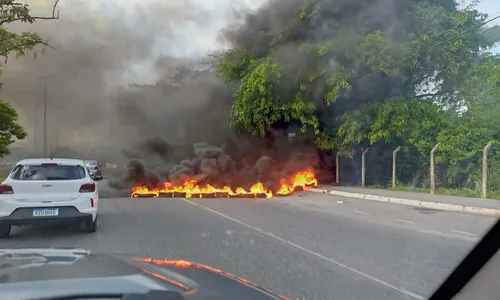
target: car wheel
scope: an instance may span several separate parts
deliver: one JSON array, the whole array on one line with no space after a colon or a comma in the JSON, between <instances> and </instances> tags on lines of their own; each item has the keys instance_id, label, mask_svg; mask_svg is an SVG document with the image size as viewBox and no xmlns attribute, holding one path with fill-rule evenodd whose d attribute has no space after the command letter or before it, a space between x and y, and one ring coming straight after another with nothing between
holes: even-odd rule
<instances>
[{"instance_id":1,"label":"car wheel","mask_svg":"<svg viewBox=\"0 0 500 300\"><path fill-rule=\"evenodd\" d=\"M94 221L90 220L91 221L87 221L84 223L85 231L88 233L93 233L97 231L97 217Z\"/></svg>"},{"instance_id":2,"label":"car wheel","mask_svg":"<svg viewBox=\"0 0 500 300\"><path fill-rule=\"evenodd\" d=\"M1 225L0 228L0 238L8 237L10 235L11 229L11 225Z\"/></svg>"}]
</instances>

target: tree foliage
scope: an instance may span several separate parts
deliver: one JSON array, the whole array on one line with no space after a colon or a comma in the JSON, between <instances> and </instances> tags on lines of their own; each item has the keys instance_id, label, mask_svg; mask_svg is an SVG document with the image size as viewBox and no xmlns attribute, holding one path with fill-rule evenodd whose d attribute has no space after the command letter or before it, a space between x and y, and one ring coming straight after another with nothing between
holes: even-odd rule
<instances>
[{"instance_id":1,"label":"tree foliage","mask_svg":"<svg viewBox=\"0 0 500 300\"><path fill-rule=\"evenodd\" d=\"M17 2L13 0L0 0L0 56L4 58L6 63L10 54L14 52L16 56L23 56L29 51L34 50L37 45L42 45L55 49L49 43L41 38L38 34L29 32L16 33L9 30L4 26L14 22L23 22L32 24L39 19L59 19L59 14L56 9L59 0L56 0L53 7L52 16L46 17L31 16L28 5ZM18 124L18 116L16 111L8 102L0 101L0 157L10 153L8 146L14 142L14 138L19 139L24 139L28 133ZM34 53L36 58L36 51Z\"/></svg>"},{"instance_id":2,"label":"tree foliage","mask_svg":"<svg viewBox=\"0 0 500 300\"><path fill-rule=\"evenodd\" d=\"M437 141L442 143L442 150L446 152L453 164L460 166L462 172L466 172L480 164L482 150L488 142L492 141L499 146L500 139L500 98L500 65L497 60L492 58L485 63L474 66L469 73L469 78L465 83L461 91L461 95L466 103L467 111L453 116L437 135ZM466 165L460 162L468 162ZM497 159L500 157L496 157L492 159Z\"/></svg>"},{"instance_id":3,"label":"tree foliage","mask_svg":"<svg viewBox=\"0 0 500 300\"><path fill-rule=\"evenodd\" d=\"M8 146L14 142L14 138L19 139L24 139L27 134L25 130L18 124L18 116L16 110L8 103L4 101L0 101L0 153L4 155L10 153Z\"/></svg>"},{"instance_id":4,"label":"tree foliage","mask_svg":"<svg viewBox=\"0 0 500 300\"><path fill-rule=\"evenodd\" d=\"M500 40L498 27L488 27L488 16L477 11L474 3L465 8L459 8L454 0L388 1L288 0L286 5L280 0L274 1L247 18L245 23L227 35L235 47L226 51L216 63L217 70L234 88L231 126L236 129L264 136L267 129L291 122L299 122L303 132L312 132L320 148L341 151L383 143L390 145L409 145L427 156L437 142L442 142L441 150L447 153L452 165L471 158L490 140L499 140L499 100L498 61L487 50Z\"/></svg>"},{"instance_id":5,"label":"tree foliage","mask_svg":"<svg viewBox=\"0 0 500 300\"><path fill-rule=\"evenodd\" d=\"M402 27L394 28L387 25L368 21L352 24L358 13L344 13L337 27L329 32L321 34L320 38L312 41L309 35L298 36L293 32L299 24L308 32L312 32L334 18L322 5L328 5L329 1L314 1L304 1L304 7L297 11L296 18L288 28L282 28L265 50L260 53L247 49L232 49L220 63L219 70L227 79L240 82L235 94L235 104L233 108L233 126L263 135L266 126L271 126L281 119L296 119L305 127L312 126L318 136L318 144L323 147L331 148L358 143L366 139L372 144L381 139L389 140L392 134L399 135L409 129L404 122L414 106L427 105L424 99L416 99L417 91L430 83L435 83L434 93L445 93L453 90L463 82L463 76L481 51L493 44L477 31L463 33L472 27L479 26L487 17L470 8L463 10L434 1L402 1L398 9L410 12L395 21ZM316 112L325 105L334 111L335 122L319 119ZM306 62L301 65L278 53L283 46L289 51L296 51L292 56ZM289 50L291 42L299 46L294 50ZM448 42L436 47L439 42L453 38ZM288 73L287 77L280 76L284 70ZM367 91L366 86L373 86L373 91ZM366 3L360 2L360 11Z\"/></svg>"},{"instance_id":6,"label":"tree foliage","mask_svg":"<svg viewBox=\"0 0 500 300\"><path fill-rule=\"evenodd\" d=\"M33 50L37 45L43 45L51 48L55 48L37 34L29 32L15 33L8 30L5 26L6 25L13 22L21 22L33 24L36 20L43 19L59 19L59 12L55 13L59 0L56 0L53 7L52 16L47 17L31 16L28 4L24 4L11 0L0 0L0 56L4 57L6 62L10 53L13 52L18 56L25 55L27 51Z\"/></svg>"}]
</instances>

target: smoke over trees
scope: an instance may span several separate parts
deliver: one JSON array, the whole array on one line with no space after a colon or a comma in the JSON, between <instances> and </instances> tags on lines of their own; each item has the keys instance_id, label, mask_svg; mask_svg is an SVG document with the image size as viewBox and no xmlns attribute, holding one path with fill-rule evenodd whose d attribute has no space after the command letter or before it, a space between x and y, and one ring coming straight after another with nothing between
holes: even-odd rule
<instances>
[{"instance_id":1,"label":"smoke over trees","mask_svg":"<svg viewBox=\"0 0 500 300\"><path fill-rule=\"evenodd\" d=\"M438 141L443 143L441 159L449 162L448 174L441 177L445 184L460 186L469 179L456 180L458 173L477 174L480 169L480 151L489 140L498 140L499 123L478 122L475 107L489 108L498 111L500 107L499 99L482 94L497 85L494 79L498 77L498 58L484 52L498 41L498 27L489 27L488 15L477 12L474 3L461 9L455 1L422 1L370 0L362 1L332 0L271 1L252 14L247 15L243 25L228 28L223 35L233 46L217 63L218 71L236 86L230 125L240 131L266 136L269 129L291 121L299 122L302 131L315 134L317 147L341 151L371 147L371 152L389 152L402 144L407 151L423 153L410 163L408 173L397 176L412 182L417 173L429 174L421 166L427 166L427 154ZM474 136L464 136L463 124L469 124L475 131ZM391 165L379 158L367 168L378 169L381 164ZM386 184L375 179L372 183ZM471 90L483 97L474 96Z\"/></svg>"},{"instance_id":2,"label":"smoke over trees","mask_svg":"<svg viewBox=\"0 0 500 300\"><path fill-rule=\"evenodd\" d=\"M318 145L327 149L349 147L358 143L372 144L382 139L389 140L394 136L401 136L403 132L418 131L421 119L412 115L421 110L429 111L427 118L433 121L432 108L460 99L451 99L467 77L468 71L477 60L481 51L492 46L492 42L480 33L482 23L488 16L478 13L472 6L458 11L454 1L402 1L388 0L366 1L313 0L301 1L272 1L254 14L247 16L245 25L226 31L225 36L235 47L226 53L219 65L219 71L229 80L237 83L232 122L234 127L264 135L266 128L282 120L298 120L305 130L312 127L318 139ZM476 26L479 28L461 35L438 47L433 45ZM436 101L425 101L433 95ZM418 122L403 122L406 120L418 120Z\"/></svg>"},{"instance_id":3,"label":"smoke over trees","mask_svg":"<svg viewBox=\"0 0 500 300\"><path fill-rule=\"evenodd\" d=\"M479 115L500 111L498 98L487 92L497 87L498 59L485 51L498 41L498 27L489 27L488 16L477 11L474 5L460 7L452 0L426 1L370 0L272 0L245 14L233 14L234 22L222 29L219 41L227 47L206 57L207 48L184 56L190 49L177 46L197 40L185 31L190 26L198 32L215 23L214 12L193 2L173 5L158 2L130 12L114 8L117 12L113 17L85 1L73 1L65 6L67 18L37 27L37 32L63 47L34 61L23 59L7 65L32 73L55 74L49 85L50 115L53 122L49 122L50 144L77 148L85 154L112 160L119 157L141 159L142 177L177 178L185 171L192 176L215 174L212 165L204 165L193 145L200 142L216 145L220 152L231 157L236 171L254 166L261 156L268 157L282 169L290 159L314 164L314 158L291 159L303 150L291 146L287 133L301 131L304 142L313 141L317 147L340 152L370 147L370 153L381 153L379 159L368 162L368 168L387 173L385 157L397 146L416 154L398 177L405 181L424 182L426 171L428 152L438 141L442 143L442 155L438 158L446 162L448 175L442 177L443 182L461 186L471 178L456 179L459 173L476 174L479 169L469 162L478 162L477 152L487 140L498 140L498 122L488 122ZM40 119L39 96L15 97L14 104L31 120ZM4 79L8 88L39 88L34 77L31 83L13 77ZM147 77L130 85L130 75L139 72ZM383 178L369 173L373 183L385 183ZM29 123L28 131L40 136L40 129ZM173 51L160 52L157 47L166 47ZM474 143L464 143L463 139L473 139ZM464 124L473 129L465 131ZM314 145L303 146L310 150Z\"/></svg>"}]
</instances>

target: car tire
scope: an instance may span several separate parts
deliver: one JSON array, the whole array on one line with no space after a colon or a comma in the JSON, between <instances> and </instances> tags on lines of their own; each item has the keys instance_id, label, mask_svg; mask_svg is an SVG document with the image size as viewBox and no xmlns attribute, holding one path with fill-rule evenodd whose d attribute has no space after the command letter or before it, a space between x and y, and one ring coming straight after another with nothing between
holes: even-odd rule
<instances>
[{"instance_id":1,"label":"car tire","mask_svg":"<svg viewBox=\"0 0 500 300\"><path fill-rule=\"evenodd\" d=\"M11 230L11 225L1 225L0 228L0 238L4 238L9 237Z\"/></svg>"},{"instance_id":2,"label":"car tire","mask_svg":"<svg viewBox=\"0 0 500 300\"><path fill-rule=\"evenodd\" d=\"M93 233L97 231L97 216L96 219L92 221L93 220L87 221L85 221L84 226L86 232L89 233Z\"/></svg>"}]
</instances>

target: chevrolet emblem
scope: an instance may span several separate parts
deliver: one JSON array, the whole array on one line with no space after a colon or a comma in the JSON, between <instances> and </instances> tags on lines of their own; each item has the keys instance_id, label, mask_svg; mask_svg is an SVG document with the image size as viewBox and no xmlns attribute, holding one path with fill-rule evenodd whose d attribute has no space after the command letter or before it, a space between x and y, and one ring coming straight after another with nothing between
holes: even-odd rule
<instances>
[{"instance_id":1,"label":"chevrolet emblem","mask_svg":"<svg viewBox=\"0 0 500 300\"><path fill-rule=\"evenodd\" d=\"M41 186L47 188L53 186L50 184L44 184Z\"/></svg>"}]
</instances>

